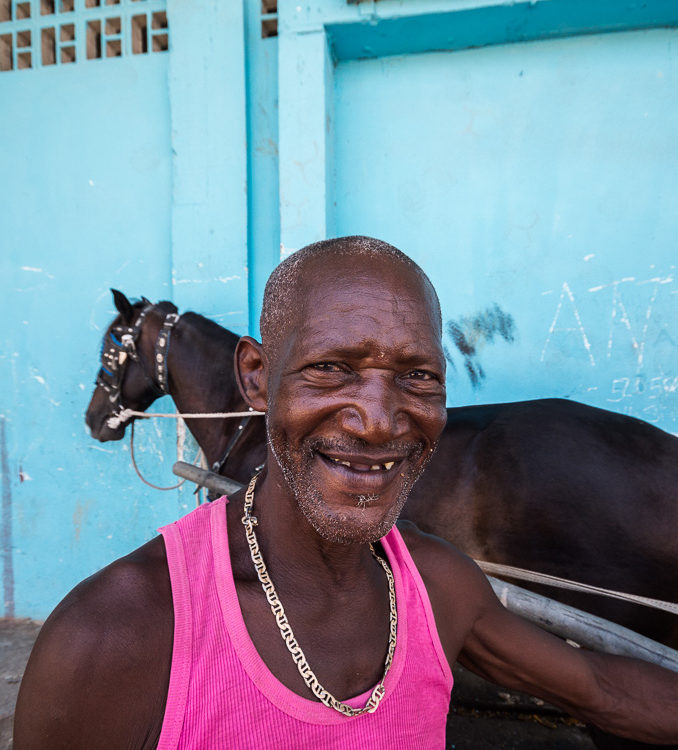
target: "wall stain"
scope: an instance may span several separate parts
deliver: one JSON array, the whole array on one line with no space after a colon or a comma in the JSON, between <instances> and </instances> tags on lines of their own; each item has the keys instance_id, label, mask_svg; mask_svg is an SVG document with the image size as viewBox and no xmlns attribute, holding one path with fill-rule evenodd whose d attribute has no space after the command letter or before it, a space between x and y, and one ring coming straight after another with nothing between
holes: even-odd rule
<instances>
[{"instance_id":1,"label":"wall stain","mask_svg":"<svg viewBox=\"0 0 678 750\"><path fill-rule=\"evenodd\" d=\"M0 552L3 563L3 588L4 616L12 619L15 615L13 558L12 543L12 498L6 437L6 421L4 416L0 414L0 464L2 472L2 508L0 526Z\"/></svg>"},{"instance_id":2,"label":"wall stain","mask_svg":"<svg viewBox=\"0 0 678 750\"><path fill-rule=\"evenodd\" d=\"M76 506L73 512L72 519L74 530L74 538L76 543L79 542L81 534L82 526L84 520L91 506L91 501L89 501L84 504L77 500Z\"/></svg>"},{"instance_id":3,"label":"wall stain","mask_svg":"<svg viewBox=\"0 0 678 750\"><path fill-rule=\"evenodd\" d=\"M480 388L486 375L479 358L479 352L486 343L493 343L497 336L509 343L514 343L516 334L516 328L513 316L501 309L498 304L494 304L482 311L472 316L465 316L455 319L449 319L446 324L446 331L462 357L464 368L474 389ZM446 346L445 355L452 368L456 370L455 364Z\"/></svg>"}]
</instances>

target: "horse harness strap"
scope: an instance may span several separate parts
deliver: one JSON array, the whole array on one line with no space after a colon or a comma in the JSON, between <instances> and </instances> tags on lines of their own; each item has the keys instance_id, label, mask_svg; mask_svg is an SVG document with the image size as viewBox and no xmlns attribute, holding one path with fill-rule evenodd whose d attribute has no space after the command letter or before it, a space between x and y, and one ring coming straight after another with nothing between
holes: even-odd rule
<instances>
[{"instance_id":1,"label":"horse harness strap","mask_svg":"<svg viewBox=\"0 0 678 750\"><path fill-rule=\"evenodd\" d=\"M236 429L231 436L223 454L219 460L213 462L211 469L213 472L219 474L226 463L231 453L243 435L252 417L248 415L241 418L241 419Z\"/></svg>"},{"instance_id":2,"label":"horse harness strap","mask_svg":"<svg viewBox=\"0 0 678 750\"><path fill-rule=\"evenodd\" d=\"M216 474L220 474L227 462L230 455L245 433L248 426L253 416L258 415L250 408L251 414L242 417L236 429L231 436L225 450L220 459L212 463L211 471ZM208 488L207 497L209 501L213 501L219 497L221 493ZM259 472L264 465L257 467L256 471ZM199 483L195 492L200 490L201 486Z\"/></svg>"},{"instance_id":3,"label":"horse harness strap","mask_svg":"<svg viewBox=\"0 0 678 750\"><path fill-rule=\"evenodd\" d=\"M96 379L96 384L108 394L111 403L117 403L122 407L120 400L121 386L128 357L139 362L136 345L145 317L153 305L149 303L143 307L134 324L130 326L116 326L109 331L102 344L101 367ZM109 379L104 378L104 372Z\"/></svg>"},{"instance_id":4,"label":"horse harness strap","mask_svg":"<svg viewBox=\"0 0 678 750\"><path fill-rule=\"evenodd\" d=\"M155 372L155 379L159 388L164 394L168 394L168 373L167 360L169 352L171 332L174 327L180 319L179 313L168 313L164 320L155 345L155 356L154 360Z\"/></svg>"},{"instance_id":5,"label":"horse harness strap","mask_svg":"<svg viewBox=\"0 0 678 750\"><path fill-rule=\"evenodd\" d=\"M158 396L168 393L167 359L169 350L171 332L181 317L175 312L166 313L154 349L154 378L149 374L140 359L136 346L146 317L150 310L156 306L149 302L141 310L133 324L129 326L114 326L104 339L101 358L101 368L96 379L96 384L108 394L109 400L117 409L108 419L108 426L113 429L130 418L125 415L125 409L120 399L123 378L128 357L139 363L144 376Z\"/></svg>"}]
</instances>

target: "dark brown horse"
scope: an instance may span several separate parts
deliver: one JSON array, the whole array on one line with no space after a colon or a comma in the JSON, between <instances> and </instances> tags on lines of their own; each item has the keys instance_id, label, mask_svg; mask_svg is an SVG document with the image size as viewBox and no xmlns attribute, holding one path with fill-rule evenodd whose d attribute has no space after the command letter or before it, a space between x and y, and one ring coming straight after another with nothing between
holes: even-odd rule
<instances>
[{"instance_id":1,"label":"dark brown horse","mask_svg":"<svg viewBox=\"0 0 678 750\"><path fill-rule=\"evenodd\" d=\"M553 399L448 409L448 422L435 455L402 513L424 530L448 539L474 558L515 566L653 598L676 601L678 593L678 439L639 420L570 401ZM119 314L104 336L102 367L86 418L93 436L101 441L122 439L127 422L111 428L107 420L123 406L144 411L166 388L181 412L239 411L246 408L238 392L232 365L237 336L199 315L187 312L179 318L171 302L131 304L120 292L113 292ZM205 419L186 420L211 465L243 484L265 457L264 418L255 416L241 431L239 420ZM678 647L678 617L610 599L526 585L549 596L614 621L673 647ZM158 347L158 341L167 337L167 346ZM166 365L158 367L158 354Z\"/></svg>"}]
</instances>

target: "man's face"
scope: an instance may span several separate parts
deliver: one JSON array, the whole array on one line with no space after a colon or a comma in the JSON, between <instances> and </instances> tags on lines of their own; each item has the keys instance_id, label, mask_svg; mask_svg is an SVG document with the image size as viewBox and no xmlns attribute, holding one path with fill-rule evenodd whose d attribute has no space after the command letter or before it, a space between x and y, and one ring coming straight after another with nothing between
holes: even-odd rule
<instances>
[{"instance_id":1,"label":"man's face","mask_svg":"<svg viewBox=\"0 0 678 750\"><path fill-rule=\"evenodd\" d=\"M342 543L373 541L384 535L394 523L414 483L428 461L446 421L444 377L445 365L431 292L426 284L404 265L358 259L350 262L350 279L339 273L340 266L319 268L309 264L295 325L288 327L288 338L279 345L277 360L271 365L267 422L269 441L275 458L306 519L323 538Z\"/></svg>"}]
</instances>

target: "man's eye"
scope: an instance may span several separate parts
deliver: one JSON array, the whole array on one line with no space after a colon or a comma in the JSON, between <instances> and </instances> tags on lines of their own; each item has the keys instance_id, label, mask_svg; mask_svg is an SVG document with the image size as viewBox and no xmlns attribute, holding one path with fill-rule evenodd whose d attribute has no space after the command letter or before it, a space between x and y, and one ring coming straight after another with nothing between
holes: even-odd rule
<instances>
[{"instance_id":1,"label":"man's eye","mask_svg":"<svg viewBox=\"0 0 678 750\"><path fill-rule=\"evenodd\" d=\"M322 372L331 373L337 373L342 371L342 368L338 364L331 362L320 362L309 366L311 369Z\"/></svg>"},{"instance_id":2,"label":"man's eye","mask_svg":"<svg viewBox=\"0 0 678 750\"><path fill-rule=\"evenodd\" d=\"M433 380L437 380L437 377L432 373L428 371L424 370L417 370L419 369L408 372L406 376L407 379L428 381Z\"/></svg>"}]
</instances>

